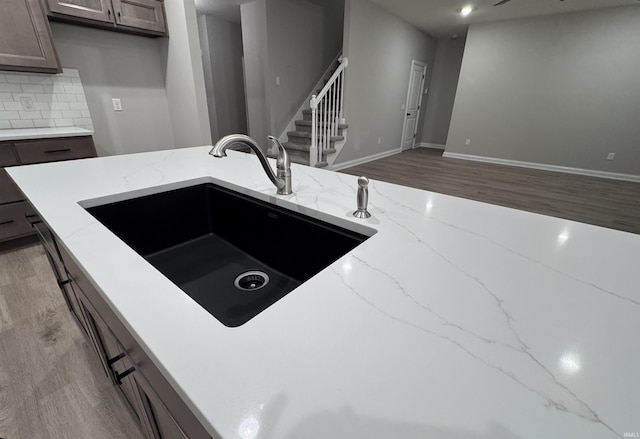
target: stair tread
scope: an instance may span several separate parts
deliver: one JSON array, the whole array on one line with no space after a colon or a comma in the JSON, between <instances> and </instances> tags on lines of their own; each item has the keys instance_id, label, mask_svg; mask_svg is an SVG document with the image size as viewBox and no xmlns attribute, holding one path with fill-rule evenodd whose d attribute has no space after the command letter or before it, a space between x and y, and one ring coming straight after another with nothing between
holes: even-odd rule
<instances>
[{"instance_id":1,"label":"stair tread","mask_svg":"<svg viewBox=\"0 0 640 439\"><path fill-rule=\"evenodd\" d=\"M283 145L287 151L291 150L309 152L310 150L310 145L304 145L293 142L284 142ZM326 154L332 154L336 152L336 148L326 148L323 153Z\"/></svg>"},{"instance_id":2,"label":"stair tread","mask_svg":"<svg viewBox=\"0 0 640 439\"><path fill-rule=\"evenodd\" d=\"M306 114L312 114L312 110L310 109L305 109L301 111L303 112L301 113ZM333 110L325 112L328 114L338 113L340 111L331 111ZM323 113L320 111L318 111L318 113Z\"/></svg>"},{"instance_id":3,"label":"stair tread","mask_svg":"<svg viewBox=\"0 0 640 439\"><path fill-rule=\"evenodd\" d=\"M304 165L309 166L310 163L308 159L303 158L295 156L291 156L290 159L291 162ZM328 162L324 161L321 161L316 163L315 167L319 168L323 168L328 166ZM266 155L270 158L276 158L275 154L270 153Z\"/></svg>"},{"instance_id":4,"label":"stair tread","mask_svg":"<svg viewBox=\"0 0 640 439\"><path fill-rule=\"evenodd\" d=\"M307 126L311 126L312 125L312 121L308 120L296 120L295 123L297 125ZM347 129L349 125L345 124L338 124L338 129ZM321 125L324 123L320 122Z\"/></svg>"},{"instance_id":5,"label":"stair tread","mask_svg":"<svg viewBox=\"0 0 640 439\"><path fill-rule=\"evenodd\" d=\"M309 152L310 149L310 145L304 145L293 142L284 142L283 145L284 146L286 150L293 150Z\"/></svg>"},{"instance_id":6,"label":"stair tread","mask_svg":"<svg viewBox=\"0 0 640 439\"><path fill-rule=\"evenodd\" d=\"M291 155L290 154L289 158L291 162L299 164L309 165L309 159ZM273 158L277 158L277 154L276 154L269 152L266 157Z\"/></svg>"},{"instance_id":7,"label":"stair tread","mask_svg":"<svg viewBox=\"0 0 640 439\"><path fill-rule=\"evenodd\" d=\"M291 131L287 132L287 135L297 137L307 138L311 138L312 133L303 131ZM344 136L331 136L330 139L332 141L339 141L344 140Z\"/></svg>"}]
</instances>

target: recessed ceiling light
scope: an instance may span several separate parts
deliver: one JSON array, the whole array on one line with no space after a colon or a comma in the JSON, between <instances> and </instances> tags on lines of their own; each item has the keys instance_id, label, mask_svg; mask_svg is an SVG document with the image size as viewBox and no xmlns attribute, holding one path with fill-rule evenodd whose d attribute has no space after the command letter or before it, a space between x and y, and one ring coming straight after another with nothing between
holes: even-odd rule
<instances>
[{"instance_id":1,"label":"recessed ceiling light","mask_svg":"<svg viewBox=\"0 0 640 439\"><path fill-rule=\"evenodd\" d=\"M467 16L478 9L471 5L468 5L464 6L464 7L456 9L457 12L466 17Z\"/></svg>"}]
</instances>

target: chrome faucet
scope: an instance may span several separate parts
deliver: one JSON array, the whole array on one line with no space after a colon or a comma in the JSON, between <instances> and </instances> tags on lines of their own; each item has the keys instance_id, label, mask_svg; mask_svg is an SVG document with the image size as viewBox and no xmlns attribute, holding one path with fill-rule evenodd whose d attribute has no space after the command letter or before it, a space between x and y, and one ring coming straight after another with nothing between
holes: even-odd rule
<instances>
[{"instance_id":1,"label":"chrome faucet","mask_svg":"<svg viewBox=\"0 0 640 439\"><path fill-rule=\"evenodd\" d=\"M211 155L218 158L226 157L226 149L231 146L238 144L248 146L257 156L262 166L270 180L277 187L277 194L284 195L292 194L290 160L287 152L279 140L272 136L267 137L277 146L278 152L276 163L277 174L276 176L267 161L266 157L256 142L251 137L240 134L232 134L226 136L219 140L209 153Z\"/></svg>"}]
</instances>

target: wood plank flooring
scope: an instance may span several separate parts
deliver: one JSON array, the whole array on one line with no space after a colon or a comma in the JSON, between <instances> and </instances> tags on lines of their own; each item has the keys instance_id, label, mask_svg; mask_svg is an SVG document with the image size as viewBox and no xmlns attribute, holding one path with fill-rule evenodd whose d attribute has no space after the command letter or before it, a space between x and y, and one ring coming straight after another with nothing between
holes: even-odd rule
<instances>
[{"instance_id":1,"label":"wood plank flooring","mask_svg":"<svg viewBox=\"0 0 640 439\"><path fill-rule=\"evenodd\" d=\"M0 438L13 439L56 439L60 438L79 439L143 439L142 434L103 370L95 353L72 317L63 299L43 250L36 240L29 238L17 242L0 244Z\"/></svg>"},{"instance_id":2,"label":"wood plank flooring","mask_svg":"<svg viewBox=\"0 0 640 439\"><path fill-rule=\"evenodd\" d=\"M630 182L509 166L446 158L442 158L442 151L425 148L416 148L385 158L342 170L341 172L356 175L365 175L369 178L431 191L519 209L629 232L640 235L640 183Z\"/></svg>"}]
</instances>

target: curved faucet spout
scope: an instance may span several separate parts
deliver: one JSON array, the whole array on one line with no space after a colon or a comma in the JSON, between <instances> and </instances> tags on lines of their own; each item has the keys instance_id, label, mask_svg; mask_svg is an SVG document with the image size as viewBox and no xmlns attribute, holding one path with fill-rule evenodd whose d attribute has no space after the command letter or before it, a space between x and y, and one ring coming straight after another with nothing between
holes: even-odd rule
<instances>
[{"instance_id":1,"label":"curved faucet spout","mask_svg":"<svg viewBox=\"0 0 640 439\"><path fill-rule=\"evenodd\" d=\"M243 145L249 147L255 154L258 158L264 170L271 181L277 187L277 194L287 195L292 193L290 162L288 154L280 142L274 136L269 136L269 140L275 143L278 148L278 155L276 163L277 174L274 173L268 162L266 157L257 143L251 137L240 134L232 134L224 137L218 141L208 154L218 158L226 157L226 149L234 145Z\"/></svg>"}]
</instances>

